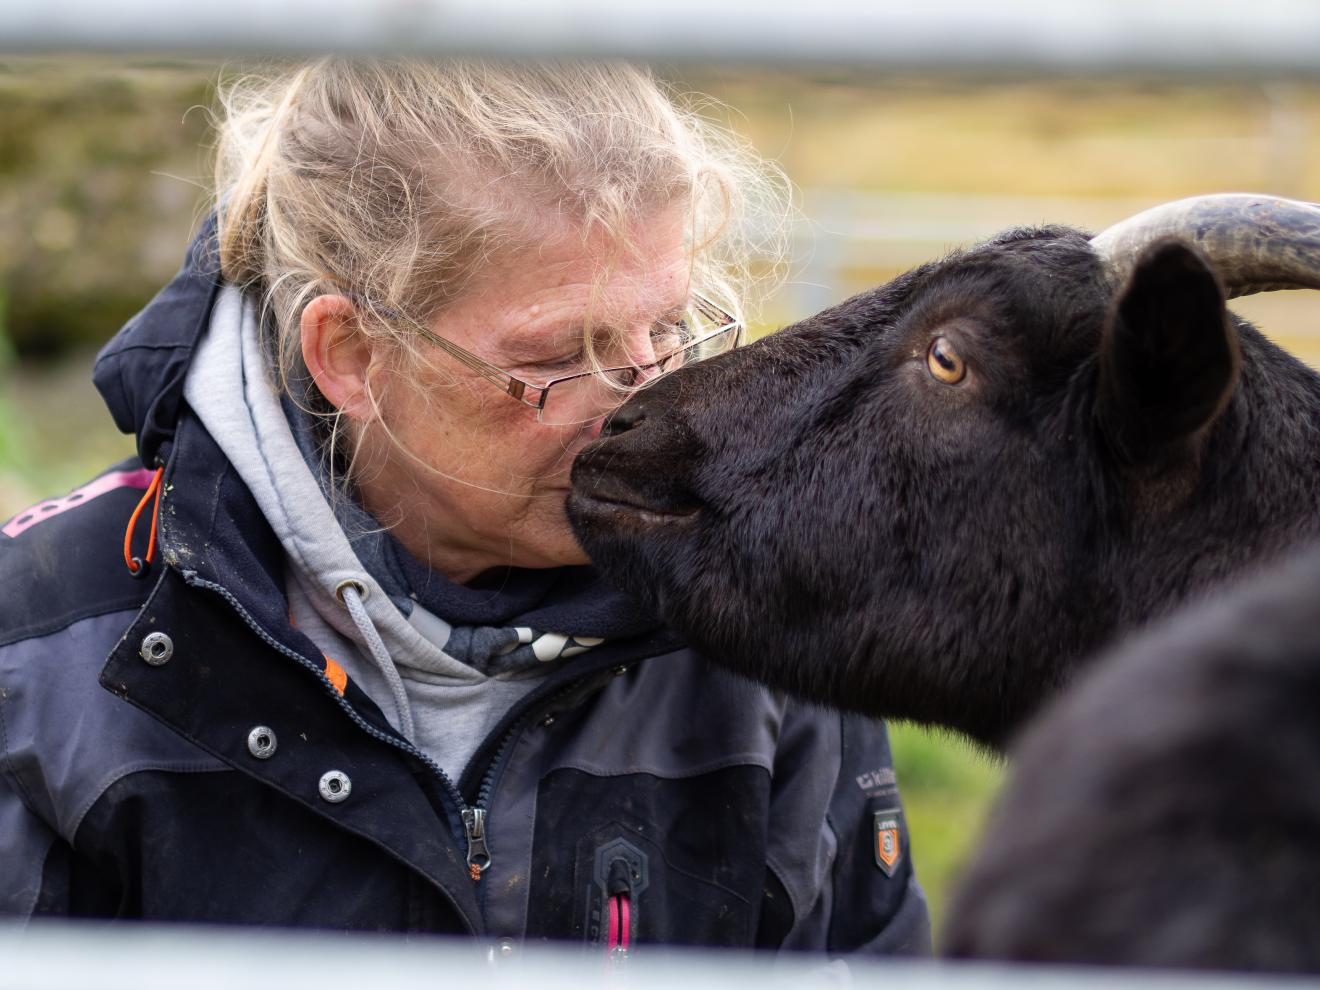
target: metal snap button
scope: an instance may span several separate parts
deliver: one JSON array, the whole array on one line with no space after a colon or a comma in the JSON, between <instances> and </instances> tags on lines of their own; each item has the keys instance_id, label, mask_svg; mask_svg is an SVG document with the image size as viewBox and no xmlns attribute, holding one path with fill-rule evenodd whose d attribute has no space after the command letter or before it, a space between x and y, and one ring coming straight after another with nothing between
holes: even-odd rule
<instances>
[{"instance_id":1,"label":"metal snap button","mask_svg":"<svg viewBox=\"0 0 1320 990\"><path fill-rule=\"evenodd\" d=\"M338 803L347 799L351 792L351 780L346 774L338 770L331 770L322 775L319 782L319 793L324 800L330 803Z\"/></svg>"},{"instance_id":2,"label":"metal snap button","mask_svg":"<svg viewBox=\"0 0 1320 990\"><path fill-rule=\"evenodd\" d=\"M247 740L248 749L253 756L259 759L268 759L275 753L277 746L277 740L276 735L272 729L263 725L255 726L249 733Z\"/></svg>"},{"instance_id":3,"label":"metal snap button","mask_svg":"<svg viewBox=\"0 0 1320 990\"><path fill-rule=\"evenodd\" d=\"M148 664L154 666L160 666L169 661L173 652L173 644L171 638L163 632L152 632L143 638L139 652L143 660Z\"/></svg>"}]
</instances>

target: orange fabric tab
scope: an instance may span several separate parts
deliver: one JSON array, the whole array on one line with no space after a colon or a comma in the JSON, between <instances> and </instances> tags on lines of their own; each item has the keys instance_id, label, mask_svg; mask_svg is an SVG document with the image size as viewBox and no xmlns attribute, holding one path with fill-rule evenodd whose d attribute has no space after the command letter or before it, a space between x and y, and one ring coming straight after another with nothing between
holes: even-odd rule
<instances>
[{"instance_id":1,"label":"orange fabric tab","mask_svg":"<svg viewBox=\"0 0 1320 990\"><path fill-rule=\"evenodd\" d=\"M333 659L327 655L323 655L326 663L325 674L338 693L343 696L346 689L348 679L346 671Z\"/></svg>"}]
</instances>

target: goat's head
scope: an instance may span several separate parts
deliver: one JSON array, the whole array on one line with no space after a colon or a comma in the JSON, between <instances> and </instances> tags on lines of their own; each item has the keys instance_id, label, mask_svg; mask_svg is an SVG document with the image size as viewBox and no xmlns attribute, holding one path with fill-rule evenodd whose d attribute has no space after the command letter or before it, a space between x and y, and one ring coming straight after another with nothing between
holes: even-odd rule
<instances>
[{"instance_id":1,"label":"goat's head","mask_svg":"<svg viewBox=\"0 0 1320 990\"><path fill-rule=\"evenodd\" d=\"M1228 271L1229 289L1279 278L1275 268L1212 264L1214 238L1195 247L1147 221L1090 239L1077 231L1055 227L1008 232L970 251L927 265L747 347L665 378L627 404L575 467L569 515L592 558L627 588L652 603L714 661L793 692L842 707L951 725L994 745L1070 673L1070 662L1134 616L1133 595L1155 595L1148 611L1158 611L1193 584L1166 559L1188 505L1234 463L1244 416L1233 412L1241 361L1238 324L1228 313L1218 271Z\"/></svg>"}]
</instances>

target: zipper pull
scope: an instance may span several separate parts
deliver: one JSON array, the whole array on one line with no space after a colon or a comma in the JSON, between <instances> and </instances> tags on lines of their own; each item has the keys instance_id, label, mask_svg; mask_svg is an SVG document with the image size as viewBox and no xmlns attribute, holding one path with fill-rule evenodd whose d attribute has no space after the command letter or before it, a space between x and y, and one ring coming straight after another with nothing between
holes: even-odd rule
<instances>
[{"instance_id":1,"label":"zipper pull","mask_svg":"<svg viewBox=\"0 0 1320 990\"><path fill-rule=\"evenodd\" d=\"M632 868L627 859L621 857L613 860L609 865L607 873L608 917L607 958L612 969L621 970L628 961L633 921L633 891Z\"/></svg>"},{"instance_id":2,"label":"zipper pull","mask_svg":"<svg viewBox=\"0 0 1320 990\"><path fill-rule=\"evenodd\" d=\"M607 961L611 970L620 971L626 966L629 956L632 922L631 899L629 893L625 892L609 897L608 916Z\"/></svg>"},{"instance_id":3,"label":"zipper pull","mask_svg":"<svg viewBox=\"0 0 1320 990\"><path fill-rule=\"evenodd\" d=\"M472 881L478 883L483 872L491 865L492 859L486 843L485 826L486 810L481 808L467 808L462 811L461 815L467 839L467 861Z\"/></svg>"}]
</instances>

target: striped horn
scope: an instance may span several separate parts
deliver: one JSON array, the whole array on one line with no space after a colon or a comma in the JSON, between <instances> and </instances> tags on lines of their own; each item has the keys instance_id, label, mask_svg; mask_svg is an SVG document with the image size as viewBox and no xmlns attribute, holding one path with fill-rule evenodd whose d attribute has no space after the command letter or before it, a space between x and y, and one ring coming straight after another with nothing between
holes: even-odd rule
<instances>
[{"instance_id":1,"label":"striped horn","mask_svg":"<svg viewBox=\"0 0 1320 990\"><path fill-rule=\"evenodd\" d=\"M1280 289L1320 288L1320 205L1265 195L1232 193L1194 197L1156 206L1115 224L1094 237L1090 243L1119 281L1124 280L1143 250L1158 239L1173 236L1195 245L1210 259L1231 298Z\"/></svg>"}]
</instances>

